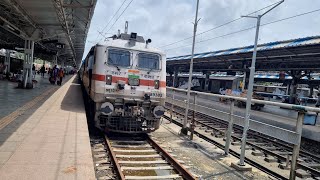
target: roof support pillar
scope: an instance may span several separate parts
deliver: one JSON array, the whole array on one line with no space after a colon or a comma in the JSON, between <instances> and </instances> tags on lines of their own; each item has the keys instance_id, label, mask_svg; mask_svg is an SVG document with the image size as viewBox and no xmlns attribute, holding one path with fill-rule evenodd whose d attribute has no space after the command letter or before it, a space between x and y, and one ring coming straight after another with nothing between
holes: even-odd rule
<instances>
[{"instance_id":1,"label":"roof support pillar","mask_svg":"<svg viewBox=\"0 0 320 180\"><path fill-rule=\"evenodd\" d=\"M178 70L176 67L174 70L173 86L174 87L178 87Z\"/></svg>"},{"instance_id":2,"label":"roof support pillar","mask_svg":"<svg viewBox=\"0 0 320 180\"><path fill-rule=\"evenodd\" d=\"M64 65L65 59L62 59L61 62L61 68L62 68L66 67Z\"/></svg>"},{"instance_id":3,"label":"roof support pillar","mask_svg":"<svg viewBox=\"0 0 320 180\"><path fill-rule=\"evenodd\" d=\"M32 68L33 63L34 45L34 41L30 39L27 39L25 40L24 55L25 53L24 58L23 75L23 82L22 86L23 88L27 88L29 89L33 88L33 84L32 79L33 75Z\"/></svg>"},{"instance_id":4,"label":"roof support pillar","mask_svg":"<svg viewBox=\"0 0 320 180\"><path fill-rule=\"evenodd\" d=\"M57 53L54 57L54 62L53 60L54 65L52 66L58 65L58 55Z\"/></svg>"},{"instance_id":5,"label":"roof support pillar","mask_svg":"<svg viewBox=\"0 0 320 180\"><path fill-rule=\"evenodd\" d=\"M207 71L205 73L204 71L205 77L204 88L205 92L208 92L209 88L209 85L211 72Z\"/></svg>"},{"instance_id":6,"label":"roof support pillar","mask_svg":"<svg viewBox=\"0 0 320 180\"><path fill-rule=\"evenodd\" d=\"M6 49L6 54L4 64L5 69L5 73L9 73L8 72L10 73L10 58L11 50Z\"/></svg>"}]
</instances>

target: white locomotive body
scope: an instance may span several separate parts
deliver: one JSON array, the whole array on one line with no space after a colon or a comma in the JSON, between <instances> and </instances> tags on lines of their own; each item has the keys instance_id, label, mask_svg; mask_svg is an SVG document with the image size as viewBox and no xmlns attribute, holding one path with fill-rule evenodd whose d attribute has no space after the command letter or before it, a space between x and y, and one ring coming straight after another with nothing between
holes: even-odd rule
<instances>
[{"instance_id":1,"label":"white locomotive body","mask_svg":"<svg viewBox=\"0 0 320 180\"><path fill-rule=\"evenodd\" d=\"M95 126L105 131L119 132L124 133L139 133L152 132L159 128L160 117L164 114L164 105L166 94L166 55L161 51L149 46L150 40L144 41L143 37L139 36L135 33L128 34L124 33L113 37L113 40L108 41L103 45L98 44L92 47L89 53L83 63L79 72L83 84L90 101L88 110L90 115L94 121Z\"/></svg>"}]
</instances>

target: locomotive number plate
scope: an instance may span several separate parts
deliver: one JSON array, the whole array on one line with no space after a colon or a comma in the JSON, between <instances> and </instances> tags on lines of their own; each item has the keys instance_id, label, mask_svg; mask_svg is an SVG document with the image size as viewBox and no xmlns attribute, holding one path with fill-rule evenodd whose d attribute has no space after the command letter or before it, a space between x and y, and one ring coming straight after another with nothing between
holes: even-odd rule
<instances>
[{"instance_id":1,"label":"locomotive number plate","mask_svg":"<svg viewBox=\"0 0 320 180\"><path fill-rule=\"evenodd\" d=\"M106 89L106 93L112 93L116 92L116 89Z\"/></svg>"},{"instance_id":2,"label":"locomotive number plate","mask_svg":"<svg viewBox=\"0 0 320 180\"><path fill-rule=\"evenodd\" d=\"M151 92L150 96L153 97L160 97L161 99L162 95L160 92Z\"/></svg>"}]
</instances>

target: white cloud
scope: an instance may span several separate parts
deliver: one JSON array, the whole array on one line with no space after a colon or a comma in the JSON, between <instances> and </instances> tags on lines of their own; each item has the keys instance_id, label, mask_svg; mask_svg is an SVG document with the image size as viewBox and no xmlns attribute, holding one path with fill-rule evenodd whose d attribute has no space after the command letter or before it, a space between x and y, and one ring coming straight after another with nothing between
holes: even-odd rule
<instances>
[{"instance_id":1,"label":"white cloud","mask_svg":"<svg viewBox=\"0 0 320 180\"><path fill-rule=\"evenodd\" d=\"M118 29L124 30L124 21L129 20L129 32L133 31L145 37L152 39L152 45L157 47L171 43L191 36L193 32L193 24L196 4L196 0L163 0L159 1L151 0L134 0L128 8L109 32L110 33L116 34ZM199 13L200 21L198 27L198 33L217 26L231 20L269 5L279 0L200 0ZM259 43L263 43L315 35L319 34L320 21L319 19L320 11L316 13L261 27L259 41ZM99 32L106 25L123 1L109 0L98 0L87 40L85 55L96 40ZM320 5L320 1L312 0L286 0L284 3L263 17L261 24L317 9ZM255 29L201 43L196 44L196 53L215 50L232 48L241 46L252 45L254 37L254 30ZM254 19L244 18L236 22L197 37L197 41L204 40L253 26L257 23ZM168 49L188 45L187 47L179 48L167 51L167 57L178 55L190 54L192 38L187 40L161 49ZM116 17L118 17L130 0L127 0L125 4ZM113 24L113 20L106 30Z\"/></svg>"}]
</instances>

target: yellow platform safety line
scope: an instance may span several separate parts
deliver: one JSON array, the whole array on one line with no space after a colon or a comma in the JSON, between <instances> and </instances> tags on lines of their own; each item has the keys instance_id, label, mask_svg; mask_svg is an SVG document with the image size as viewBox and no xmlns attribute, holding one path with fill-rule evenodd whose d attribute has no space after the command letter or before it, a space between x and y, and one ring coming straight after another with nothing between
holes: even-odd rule
<instances>
[{"instance_id":1,"label":"yellow platform safety line","mask_svg":"<svg viewBox=\"0 0 320 180\"><path fill-rule=\"evenodd\" d=\"M13 121L19 116L21 115L26 111L30 109L34 106L39 102L49 95L51 93L58 89L58 87L53 87L55 88L50 89L47 91L38 96L21 107L17 109L13 112L6 116L1 119L0 120L0 130L7 126L9 124Z\"/></svg>"}]
</instances>

